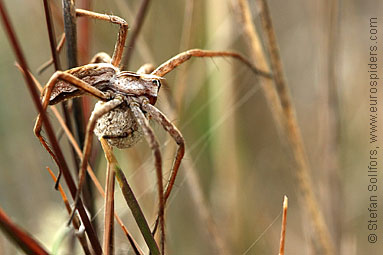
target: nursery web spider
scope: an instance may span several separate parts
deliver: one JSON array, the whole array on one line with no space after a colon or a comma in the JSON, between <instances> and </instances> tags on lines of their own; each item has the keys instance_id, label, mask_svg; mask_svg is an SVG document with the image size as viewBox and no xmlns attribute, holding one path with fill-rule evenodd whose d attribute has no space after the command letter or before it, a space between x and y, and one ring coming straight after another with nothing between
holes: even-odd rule
<instances>
[{"instance_id":1,"label":"nursery web spider","mask_svg":"<svg viewBox=\"0 0 383 255\"><path fill-rule=\"evenodd\" d=\"M161 234L161 242L163 247L164 239L164 209L174 184L180 164L185 152L185 144L183 136L173 123L158 109L154 106L156 102L161 83L162 77L192 57L230 57L238 59L252 69L254 73L270 78L270 75L257 69L246 59L238 53L222 51L210 51L195 49L178 54L164 63L154 70L149 70L144 66L136 72L122 71L119 68L127 35L128 24L121 18L116 16L101 14L80 9L76 9L76 17L87 17L106 21L116 24L120 27L116 44L112 57L104 53L98 53L89 64L64 71L58 71L54 73L45 86L42 95L43 111L47 109L48 105L53 105L68 99L88 94L100 100L96 105L92 113L87 126L79 175L78 189L73 212L75 211L84 182L86 169L91 150L93 132L100 138L106 139L110 145L120 148L127 148L133 146L144 136L154 155L158 189L159 205L158 217ZM177 143L178 147L171 171L170 177L164 192L162 177L162 163L160 147L155 135L149 124L148 118L153 119L161 125ZM42 119L39 113L34 129L35 134L43 145L57 163L56 158L41 134L42 124Z\"/></svg>"}]
</instances>

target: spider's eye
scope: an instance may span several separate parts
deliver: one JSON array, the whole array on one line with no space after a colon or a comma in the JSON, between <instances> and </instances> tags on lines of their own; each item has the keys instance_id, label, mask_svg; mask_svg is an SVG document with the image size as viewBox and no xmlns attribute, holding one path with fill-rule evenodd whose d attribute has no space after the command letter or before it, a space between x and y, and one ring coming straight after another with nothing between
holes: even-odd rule
<instances>
[{"instance_id":1,"label":"spider's eye","mask_svg":"<svg viewBox=\"0 0 383 255\"><path fill-rule=\"evenodd\" d=\"M158 88L159 90L161 86L161 82L160 81L155 79L155 80L152 81L154 85L155 84Z\"/></svg>"}]
</instances>

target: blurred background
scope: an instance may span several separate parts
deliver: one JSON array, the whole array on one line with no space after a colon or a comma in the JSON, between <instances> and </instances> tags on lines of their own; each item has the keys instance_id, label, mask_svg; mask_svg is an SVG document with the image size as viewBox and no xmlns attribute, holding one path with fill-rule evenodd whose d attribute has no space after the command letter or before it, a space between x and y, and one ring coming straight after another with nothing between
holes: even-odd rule
<instances>
[{"instance_id":1,"label":"blurred background","mask_svg":"<svg viewBox=\"0 0 383 255\"><path fill-rule=\"evenodd\" d=\"M181 131L186 141L187 154L183 161L166 213L168 254L219 254L219 247L229 254L278 254L282 203L284 194L289 197L286 249L286 254L315 254L312 237L313 227L300 197L292 159L284 138L280 136L256 76L245 66L232 59L191 59L166 76L169 86L162 89L157 105ZM338 254L378 254L378 244L371 246L367 241L367 182L365 168L368 158L368 79L367 74L369 18L381 14L382 4L377 1L278 1L269 2L284 69L309 158L314 191L322 208ZM14 66L15 58L2 26L0 32L0 206L19 225L33 235L49 250L63 239L58 254L71 254L73 233L66 230L67 214L59 194L53 187L54 183L45 168L49 165L57 174L57 167L32 132L37 113L21 75ZM213 50L234 50L250 56L238 15L238 2L233 0L150 1L151 3L128 68L133 72L146 62L158 65L180 52L190 48L199 48ZM44 85L55 70L51 67L41 75L37 75L37 68L51 57L42 1L5 0L5 3L32 73ZM146 143L143 141L131 149L114 151L151 225L155 220L157 192L153 159ZM95 53L102 51L112 54L118 28L113 24L92 20L83 28L79 28L79 62L84 65ZM132 27L141 2L137 0L91 1L77 0L77 7L85 6L96 12L117 15L125 19ZM141 246L146 247L118 187L116 187L116 210ZM165 169L167 174L174 157L175 144L159 125L153 122L152 126L161 142ZM104 184L106 163L95 138L92 165L100 181ZM91 220L96 223L98 234L102 237L103 201L99 194L94 194L95 210ZM63 32L61 1L51 1L57 37ZM132 252L121 230L116 226L116 255ZM0 233L0 254L19 254L19 250ZM60 141L70 168L74 166L67 139L64 135ZM253 1L249 1L256 26L260 28L259 8ZM65 49L60 55L63 66L67 66ZM48 113L58 132L60 128L53 114ZM195 200L200 193L206 207ZM206 221L206 213L210 214L211 221ZM76 245L75 250L81 255L81 249ZM95 100L89 100L91 110Z\"/></svg>"}]
</instances>

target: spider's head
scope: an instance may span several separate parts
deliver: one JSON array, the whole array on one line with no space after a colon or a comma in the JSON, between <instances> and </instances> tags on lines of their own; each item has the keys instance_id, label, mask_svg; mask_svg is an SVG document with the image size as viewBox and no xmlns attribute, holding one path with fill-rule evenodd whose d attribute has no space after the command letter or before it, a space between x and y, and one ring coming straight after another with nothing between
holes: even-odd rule
<instances>
[{"instance_id":1,"label":"spider's head","mask_svg":"<svg viewBox=\"0 0 383 255\"><path fill-rule=\"evenodd\" d=\"M162 77L157 76L148 74L139 74L131 72L122 72L117 75L115 80L113 81L113 85L114 89L124 94L132 96L144 96L148 98L150 103L153 105L156 103L158 95L159 90L161 86L161 81Z\"/></svg>"}]
</instances>

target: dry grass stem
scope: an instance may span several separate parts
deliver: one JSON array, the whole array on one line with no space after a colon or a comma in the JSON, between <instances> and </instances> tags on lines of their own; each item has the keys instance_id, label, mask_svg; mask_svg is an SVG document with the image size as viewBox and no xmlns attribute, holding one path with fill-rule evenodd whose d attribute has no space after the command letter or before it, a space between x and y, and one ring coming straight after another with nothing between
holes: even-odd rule
<instances>
[{"instance_id":1,"label":"dry grass stem","mask_svg":"<svg viewBox=\"0 0 383 255\"><path fill-rule=\"evenodd\" d=\"M123 67L120 69L124 70L127 70L131 58L134 50L137 39L143 25L148 9L151 0L142 0L137 16L135 20L131 34L131 38L130 39L122 61Z\"/></svg>"},{"instance_id":2,"label":"dry grass stem","mask_svg":"<svg viewBox=\"0 0 383 255\"><path fill-rule=\"evenodd\" d=\"M72 210L67 197L61 185L62 184L58 184L58 188L59 191L66 208L69 216L70 214L71 216ZM81 245L85 254L88 255L92 254L91 253L88 246L88 243L84 234L77 234L76 237L78 238ZM72 222L73 227L78 231L79 231L80 227L80 222L76 214ZM52 170L48 167L46 167L54 182L57 183L57 179Z\"/></svg>"},{"instance_id":3,"label":"dry grass stem","mask_svg":"<svg viewBox=\"0 0 383 255\"><path fill-rule=\"evenodd\" d=\"M22 250L27 254L46 255L50 254L30 235L13 223L7 214L0 208L0 228L13 242L17 243L18 247Z\"/></svg>"},{"instance_id":4,"label":"dry grass stem","mask_svg":"<svg viewBox=\"0 0 383 255\"><path fill-rule=\"evenodd\" d=\"M281 233L279 251L279 255L284 255L285 245L286 228L287 218L288 200L287 196L284 196L283 206L282 219Z\"/></svg>"},{"instance_id":5,"label":"dry grass stem","mask_svg":"<svg viewBox=\"0 0 383 255\"><path fill-rule=\"evenodd\" d=\"M259 36L256 31L255 27L252 21L252 18L249 6L247 0L237 0L239 8L239 16L242 27L243 26L245 38L249 46L252 61L257 64L260 69L270 73L270 69L267 60L266 56L263 50L261 41ZM277 130L282 138L283 136L283 116L282 109L279 97L272 80L260 77L260 85L271 110L274 119L277 126Z\"/></svg>"},{"instance_id":6,"label":"dry grass stem","mask_svg":"<svg viewBox=\"0 0 383 255\"><path fill-rule=\"evenodd\" d=\"M104 233L103 248L105 255L109 255L113 254L114 246L114 217L113 219L114 211L114 194L115 174L114 170L111 166L110 162L108 160L107 164L107 168L106 189L106 194L104 212ZM109 146L105 143L101 143L104 150L105 150L104 146Z\"/></svg>"},{"instance_id":7,"label":"dry grass stem","mask_svg":"<svg viewBox=\"0 0 383 255\"><path fill-rule=\"evenodd\" d=\"M283 69L276 38L270 14L266 0L260 0L262 8L261 15L261 22L265 33L266 33L268 41L267 45L270 56L270 60L274 77L275 83L279 96L285 120L284 125L290 146L295 160L296 167L296 173L300 189L304 199L305 205L309 212L323 252L325 254L334 254L334 248L329 231L324 219L321 209L318 204L314 194L312 182L310 175L310 168L302 137L300 128L298 125L295 113L295 108L291 99L289 90L283 71Z\"/></svg>"}]
</instances>

